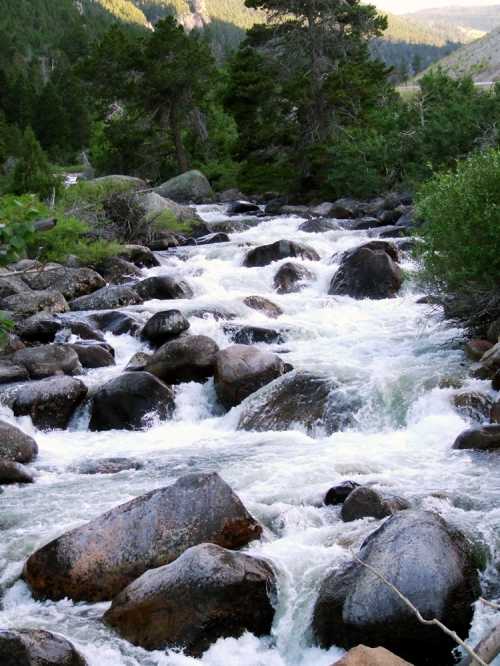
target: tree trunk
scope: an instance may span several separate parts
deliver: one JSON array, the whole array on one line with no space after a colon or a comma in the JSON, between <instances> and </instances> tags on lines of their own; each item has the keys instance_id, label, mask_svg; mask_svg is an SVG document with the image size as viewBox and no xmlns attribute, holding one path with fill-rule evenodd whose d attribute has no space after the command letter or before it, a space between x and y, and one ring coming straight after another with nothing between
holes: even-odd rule
<instances>
[{"instance_id":1,"label":"tree trunk","mask_svg":"<svg viewBox=\"0 0 500 666\"><path fill-rule=\"evenodd\" d=\"M173 136L177 160L180 172L183 173L189 170L189 159L182 138L182 129L179 123L177 111L175 108L170 111L170 128Z\"/></svg>"}]
</instances>

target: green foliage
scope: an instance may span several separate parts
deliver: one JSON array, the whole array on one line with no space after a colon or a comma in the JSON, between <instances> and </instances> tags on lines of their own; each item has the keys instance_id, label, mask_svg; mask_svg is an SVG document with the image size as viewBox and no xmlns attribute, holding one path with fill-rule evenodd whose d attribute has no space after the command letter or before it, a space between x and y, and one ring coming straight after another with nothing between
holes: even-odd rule
<instances>
[{"instance_id":1,"label":"green foliage","mask_svg":"<svg viewBox=\"0 0 500 666\"><path fill-rule=\"evenodd\" d=\"M45 154L37 140L31 128L29 127L24 131L23 143L18 160L13 172L9 189L12 193L20 195L26 193L36 194L43 198L47 198L61 189L61 180L52 173L51 167Z\"/></svg>"},{"instance_id":2,"label":"green foliage","mask_svg":"<svg viewBox=\"0 0 500 666\"><path fill-rule=\"evenodd\" d=\"M438 174L420 188L417 200L417 209L419 217L426 221L421 233L425 241L421 246L420 254L427 276L437 284L456 291L463 291L472 289L489 290L499 289L500 257L498 250L498 231L500 224L500 150L489 150L472 156L458 164L455 170Z\"/></svg>"},{"instance_id":3,"label":"green foliage","mask_svg":"<svg viewBox=\"0 0 500 666\"><path fill-rule=\"evenodd\" d=\"M182 221L176 218L175 214L170 210L166 209L160 213L153 214L150 218L152 231L156 233L164 231L183 234L183 233L190 234L193 222L185 220Z\"/></svg>"},{"instance_id":4,"label":"green foliage","mask_svg":"<svg viewBox=\"0 0 500 666\"><path fill-rule=\"evenodd\" d=\"M9 196L0 197L0 265L8 264L26 256L27 247L34 238L34 231L33 222L41 217L42 207L33 195L26 195L22 197Z\"/></svg>"}]
</instances>

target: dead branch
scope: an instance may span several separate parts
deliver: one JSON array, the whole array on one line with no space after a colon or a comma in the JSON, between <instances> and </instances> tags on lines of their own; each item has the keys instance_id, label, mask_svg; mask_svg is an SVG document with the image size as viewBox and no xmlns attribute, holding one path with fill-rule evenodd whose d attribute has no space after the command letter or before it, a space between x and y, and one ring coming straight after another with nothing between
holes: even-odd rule
<instances>
[{"instance_id":1,"label":"dead branch","mask_svg":"<svg viewBox=\"0 0 500 666\"><path fill-rule=\"evenodd\" d=\"M500 604L495 603L491 601L487 600L482 597L481 596L479 600L484 604L496 610L500 610Z\"/></svg>"},{"instance_id":2,"label":"dead branch","mask_svg":"<svg viewBox=\"0 0 500 666\"><path fill-rule=\"evenodd\" d=\"M485 636L474 648L474 652L482 658L486 664L490 664L500 653L500 622ZM458 666L473 666L476 662L468 655L459 662Z\"/></svg>"}]
</instances>

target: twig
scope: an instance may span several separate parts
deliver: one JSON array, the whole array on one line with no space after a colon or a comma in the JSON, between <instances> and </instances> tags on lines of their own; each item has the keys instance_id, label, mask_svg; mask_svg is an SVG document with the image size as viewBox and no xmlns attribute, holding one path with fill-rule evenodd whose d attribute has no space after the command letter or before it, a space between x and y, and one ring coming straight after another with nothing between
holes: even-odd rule
<instances>
[{"instance_id":1,"label":"twig","mask_svg":"<svg viewBox=\"0 0 500 666\"><path fill-rule=\"evenodd\" d=\"M362 560L351 550L354 560L370 571L393 591L400 599L416 616L419 622L425 625L433 625L438 627L466 651L472 659L472 664L476 663L480 666L488 666L488 664L481 659L476 652L465 643L454 631L450 629L436 618L429 620L423 618L420 612L407 597L400 592L387 578L373 567Z\"/></svg>"},{"instance_id":2,"label":"twig","mask_svg":"<svg viewBox=\"0 0 500 666\"><path fill-rule=\"evenodd\" d=\"M21 276L26 274L35 273L40 273L54 271L66 268L61 265L59 266L44 266L36 268L32 268L23 270L4 273L0 272L0 280L7 277Z\"/></svg>"},{"instance_id":3,"label":"twig","mask_svg":"<svg viewBox=\"0 0 500 666\"><path fill-rule=\"evenodd\" d=\"M482 597L480 597L479 600L480 601L484 604L496 610L499 610L500 612L500 604L487 600Z\"/></svg>"}]
</instances>

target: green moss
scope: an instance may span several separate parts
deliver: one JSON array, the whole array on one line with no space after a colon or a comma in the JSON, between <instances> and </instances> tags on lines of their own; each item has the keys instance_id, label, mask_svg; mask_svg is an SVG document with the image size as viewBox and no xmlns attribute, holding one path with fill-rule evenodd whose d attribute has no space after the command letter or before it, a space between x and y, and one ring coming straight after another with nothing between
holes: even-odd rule
<instances>
[{"instance_id":1,"label":"green moss","mask_svg":"<svg viewBox=\"0 0 500 666\"><path fill-rule=\"evenodd\" d=\"M130 181L124 177L118 176L110 176L87 181L81 181L65 190L60 199L60 205L67 209L74 207L90 206L92 204L98 205L111 195L115 193L132 191L139 188L140 181L131 179Z\"/></svg>"}]
</instances>

